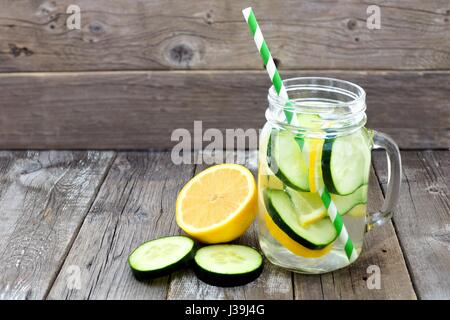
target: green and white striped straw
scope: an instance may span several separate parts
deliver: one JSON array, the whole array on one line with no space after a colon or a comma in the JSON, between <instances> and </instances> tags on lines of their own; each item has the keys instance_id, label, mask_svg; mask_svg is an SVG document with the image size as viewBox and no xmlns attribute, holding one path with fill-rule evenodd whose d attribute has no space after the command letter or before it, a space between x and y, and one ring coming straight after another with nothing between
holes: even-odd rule
<instances>
[{"instance_id":1,"label":"green and white striped straw","mask_svg":"<svg viewBox=\"0 0 450 320\"><path fill-rule=\"evenodd\" d=\"M281 98L288 100L288 96L287 91L280 76L271 54L265 41L260 28L258 24L255 16L251 7L248 7L242 11L246 21L254 38L256 45L276 92ZM285 110L284 109L284 113L288 123L292 123L294 117L292 112Z\"/></svg>"},{"instance_id":2,"label":"green and white striped straw","mask_svg":"<svg viewBox=\"0 0 450 320\"><path fill-rule=\"evenodd\" d=\"M278 71L272 57L252 9L250 6L242 11L245 19L254 38L257 47L273 85L278 95L279 96L287 101L289 98L285 87ZM331 195L325 187L319 191L320 196L330 218L339 236L340 241L344 244L344 248L346 255L350 262L353 262L357 257L357 253L351 240L342 218L338 211L336 206L331 199ZM284 109L284 114L288 123L292 123L296 120L292 112Z\"/></svg>"},{"instance_id":3,"label":"green and white striped straw","mask_svg":"<svg viewBox=\"0 0 450 320\"><path fill-rule=\"evenodd\" d=\"M342 217L338 211L336 206L332 200L330 194L326 188L319 189L319 193L323 203L327 210L328 215L334 226L338 234L339 240L344 244L344 248L346 255L350 262L355 261L357 257L357 253L351 240L347 230L344 224Z\"/></svg>"}]
</instances>

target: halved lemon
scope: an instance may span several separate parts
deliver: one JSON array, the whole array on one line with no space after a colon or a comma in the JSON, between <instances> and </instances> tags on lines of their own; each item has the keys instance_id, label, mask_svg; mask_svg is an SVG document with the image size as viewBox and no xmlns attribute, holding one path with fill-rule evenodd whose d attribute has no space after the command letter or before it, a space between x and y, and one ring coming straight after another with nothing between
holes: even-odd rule
<instances>
[{"instance_id":1,"label":"halved lemon","mask_svg":"<svg viewBox=\"0 0 450 320\"><path fill-rule=\"evenodd\" d=\"M255 180L251 172L243 166L235 164L222 164L208 168L191 179L183 188L178 195L176 205L176 219L178 226L191 236L204 243L220 243L234 240L243 234L256 217L257 203L257 196Z\"/></svg>"}]
</instances>

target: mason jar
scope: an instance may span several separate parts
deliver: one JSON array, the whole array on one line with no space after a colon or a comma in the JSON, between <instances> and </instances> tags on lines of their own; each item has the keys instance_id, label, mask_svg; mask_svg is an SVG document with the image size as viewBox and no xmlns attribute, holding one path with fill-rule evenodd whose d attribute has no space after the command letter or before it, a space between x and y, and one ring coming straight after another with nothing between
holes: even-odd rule
<instances>
[{"instance_id":1,"label":"mason jar","mask_svg":"<svg viewBox=\"0 0 450 320\"><path fill-rule=\"evenodd\" d=\"M258 197L259 201L258 236L261 249L269 260L274 264L296 272L317 274L328 272L345 267L357 259L363 248L364 235L369 230L389 220L398 197L401 179L401 163L399 150L394 141L385 134L366 128L366 93L361 87L351 82L331 78L303 77L288 79L283 82L290 100L284 99L277 95L273 86L269 89L266 116L267 121L260 133L258 175ZM389 180L385 201L379 212L368 213L367 208L372 149L386 149L389 168Z\"/></svg>"}]
</instances>

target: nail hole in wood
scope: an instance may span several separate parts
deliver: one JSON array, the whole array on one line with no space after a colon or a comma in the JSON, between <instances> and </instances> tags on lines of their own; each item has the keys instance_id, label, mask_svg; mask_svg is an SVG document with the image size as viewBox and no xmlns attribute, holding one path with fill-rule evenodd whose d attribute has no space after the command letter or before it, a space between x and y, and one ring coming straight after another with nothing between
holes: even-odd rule
<instances>
[{"instance_id":1,"label":"nail hole in wood","mask_svg":"<svg viewBox=\"0 0 450 320\"><path fill-rule=\"evenodd\" d=\"M22 50L22 51L26 56L30 56L31 55L35 53L33 51L28 49L27 47L23 47Z\"/></svg>"},{"instance_id":2,"label":"nail hole in wood","mask_svg":"<svg viewBox=\"0 0 450 320\"><path fill-rule=\"evenodd\" d=\"M275 58L273 59L275 64L278 69L281 64L281 60L277 58Z\"/></svg>"},{"instance_id":3,"label":"nail hole in wood","mask_svg":"<svg viewBox=\"0 0 450 320\"><path fill-rule=\"evenodd\" d=\"M281 64L281 60L277 58L273 58L273 60L275 64L275 65L278 69ZM265 67L267 66L263 65L263 69L267 68Z\"/></svg>"},{"instance_id":4,"label":"nail hole in wood","mask_svg":"<svg viewBox=\"0 0 450 320\"><path fill-rule=\"evenodd\" d=\"M103 29L102 26L98 23L95 22L89 25L89 29L91 33L98 33L102 32Z\"/></svg>"},{"instance_id":5,"label":"nail hole in wood","mask_svg":"<svg viewBox=\"0 0 450 320\"><path fill-rule=\"evenodd\" d=\"M205 20L208 25L210 25L214 23L213 14L212 16L213 10L210 10L206 13L205 18L206 16Z\"/></svg>"},{"instance_id":6,"label":"nail hole in wood","mask_svg":"<svg viewBox=\"0 0 450 320\"><path fill-rule=\"evenodd\" d=\"M10 53L15 57L16 57L20 56L21 50L22 49L18 48L15 44L9 44L10 49Z\"/></svg>"},{"instance_id":7,"label":"nail hole in wood","mask_svg":"<svg viewBox=\"0 0 450 320\"><path fill-rule=\"evenodd\" d=\"M347 24L347 28L350 30L356 29L355 28L357 25L357 21L353 19L349 19L351 20L348 20Z\"/></svg>"}]
</instances>

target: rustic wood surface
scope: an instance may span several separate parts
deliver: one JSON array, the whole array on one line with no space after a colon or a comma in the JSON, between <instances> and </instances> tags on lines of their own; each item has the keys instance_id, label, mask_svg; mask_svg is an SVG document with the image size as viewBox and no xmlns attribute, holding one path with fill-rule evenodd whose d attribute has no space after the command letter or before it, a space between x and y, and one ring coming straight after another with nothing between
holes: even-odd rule
<instances>
[{"instance_id":1,"label":"rustic wood surface","mask_svg":"<svg viewBox=\"0 0 450 320\"><path fill-rule=\"evenodd\" d=\"M15 152L1 151L0 156L1 175L0 180L0 299L41 299L45 297L59 271L73 240L75 239L77 232L98 192L98 188L108 170L113 153L106 152Z\"/></svg>"},{"instance_id":2,"label":"rustic wood surface","mask_svg":"<svg viewBox=\"0 0 450 320\"><path fill-rule=\"evenodd\" d=\"M205 0L187 1L165 0L146 1L76 0L81 10L81 30L69 30L66 26L66 10L71 0L48 0L26 1L2 0L0 7L0 71L48 71L174 69L258 69L262 68L240 10L252 4L274 55L284 69L426 69L450 69L450 3L446 0L422 1L418 0L358 1L298 1L294 0L274 2L269 0L251 1L211 1ZM369 30L366 21L369 16L366 11L370 4L377 4L381 10L381 29Z\"/></svg>"},{"instance_id":3,"label":"rustic wood surface","mask_svg":"<svg viewBox=\"0 0 450 320\"><path fill-rule=\"evenodd\" d=\"M243 287L223 289L209 286L196 279L190 271L182 271L157 280L141 283L133 278L126 262L129 252L141 242L156 237L180 232L174 220L174 204L178 190L197 172L203 169L203 165L173 165L168 152L149 151L135 152L72 152L63 151L18 152L3 151L0 156L0 271L0 299L41 299L275 299L411 299L450 298L448 225L450 225L448 187L450 164L448 151L406 151L402 153L405 177L400 204L394 215L394 222L372 230L366 235L365 248L359 260L351 267L328 274L312 276L293 274L267 263L263 275L256 281ZM382 201L381 187L385 185L385 157L380 153L374 153L375 174L371 175L369 199L370 211L379 208ZM367 268L370 264L379 266L381 273L381 289L367 290ZM256 165L255 151L237 154L254 173ZM258 246L254 225L238 242ZM80 287L74 287L71 278L77 269L81 278Z\"/></svg>"},{"instance_id":4,"label":"rustic wood surface","mask_svg":"<svg viewBox=\"0 0 450 320\"><path fill-rule=\"evenodd\" d=\"M449 196L450 174L450 153L446 151L418 151L416 152L402 152L403 176L402 188L398 208L394 215L394 223L403 251L418 297L422 299L450 299L450 207ZM387 166L381 154L376 154L375 166L382 186L386 191L387 173Z\"/></svg>"},{"instance_id":5,"label":"rustic wood surface","mask_svg":"<svg viewBox=\"0 0 450 320\"><path fill-rule=\"evenodd\" d=\"M144 240L167 235L177 234L179 230L175 222L174 205L177 193L184 183L193 176L193 166L175 166L170 159L170 153L129 153L118 154L91 209L88 214L60 273L50 293L49 298L80 299L166 299L169 277L155 280L149 283L141 283L134 280L126 261L129 253ZM80 267L81 290L70 290L67 285L67 269L71 266Z\"/></svg>"},{"instance_id":6,"label":"rustic wood surface","mask_svg":"<svg viewBox=\"0 0 450 320\"><path fill-rule=\"evenodd\" d=\"M192 132L195 120L203 120L203 129L248 128L260 129L264 122L264 111L267 106L267 91L270 81L264 71L188 71L154 72L41 73L11 74L0 74L0 148L57 148L61 149L80 148L106 149L111 148L169 148L177 142L171 142L171 134L175 128L185 128ZM450 103L448 97L450 90L450 72L335 72L331 71L311 72L288 71L282 74L287 77L302 75L311 75L341 78L358 83L367 90L368 126L390 134L402 148L450 148Z\"/></svg>"}]
</instances>

